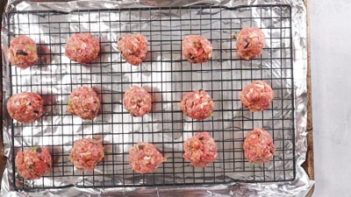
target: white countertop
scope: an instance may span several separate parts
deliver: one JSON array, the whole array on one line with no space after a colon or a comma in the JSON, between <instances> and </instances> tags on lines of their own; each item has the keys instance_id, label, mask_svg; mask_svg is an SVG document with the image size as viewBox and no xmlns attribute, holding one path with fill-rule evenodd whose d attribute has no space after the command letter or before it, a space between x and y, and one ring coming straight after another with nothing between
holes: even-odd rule
<instances>
[{"instance_id":1,"label":"white countertop","mask_svg":"<svg viewBox=\"0 0 351 197\"><path fill-rule=\"evenodd\" d=\"M312 80L314 131L315 166L316 188L314 196L321 197L327 197L332 196L336 197L351 196L351 150L349 141L351 137L351 32L351 0L310 0L310 6L309 8L311 23Z\"/></svg>"}]
</instances>

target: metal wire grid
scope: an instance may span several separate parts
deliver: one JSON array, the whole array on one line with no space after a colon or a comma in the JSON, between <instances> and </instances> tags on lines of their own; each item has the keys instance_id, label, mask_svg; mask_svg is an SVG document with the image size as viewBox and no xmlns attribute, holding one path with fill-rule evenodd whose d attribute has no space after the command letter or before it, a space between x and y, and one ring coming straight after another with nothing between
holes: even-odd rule
<instances>
[{"instance_id":1,"label":"metal wire grid","mask_svg":"<svg viewBox=\"0 0 351 197\"><path fill-rule=\"evenodd\" d=\"M14 121L11 124L14 158L17 150L36 145L51 147L54 162L52 172L40 179L33 181L25 181L16 173L14 159L12 159L15 184L14 188L28 190L67 187L74 185L78 187L113 187L204 184L217 184L235 181L250 182L272 182L293 180L295 176L294 98L292 54L291 19L291 8L287 5L258 5L231 8L221 7L137 8L75 11L71 13L62 13L54 11L12 12L8 19L9 39L22 34L46 44L48 50L41 52L40 56L52 58L50 65L40 65L24 70L8 66L11 94L27 91L40 92L46 99L47 112L44 118L32 124L20 124ZM95 121L82 121L66 112L67 98L73 89L82 85L89 85L99 89L103 99L103 112ZM94 172L83 172L75 170L69 159L69 153L74 140L90 136L103 138L107 155ZM209 131L215 139L218 147L218 159L211 165L203 169L194 168L182 158L184 140L199 131ZM274 160L263 165L251 165L243 156L242 144L245 134L255 127L264 127L272 133L277 150ZM67 37L75 32L89 32L100 37L102 48L101 57L92 65L84 66L68 60L64 55L64 47ZM130 168L127 161L129 147L140 141L147 141L155 144L167 156L167 161L153 174L140 175L133 172ZM152 56L138 68L125 63L116 49L116 41L122 34L131 32L140 32L150 39ZM248 61L241 60L235 55L236 49L231 36L246 26L258 26L265 32L267 45L262 56L256 60ZM178 105L182 94L195 89L205 89L211 94L216 104L216 110L211 118L201 121L194 121L183 116ZM242 107L239 98L240 89L253 80L264 80L270 83L275 93L272 107L264 112L252 113ZM123 108L121 98L125 89L134 84L146 86L155 97L153 112L142 118L132 118ZM211 62L193 66L181 57L181 41L183 36L189 34L200 34L209 38L215 48Z\"/></svg>"}]
</instances>

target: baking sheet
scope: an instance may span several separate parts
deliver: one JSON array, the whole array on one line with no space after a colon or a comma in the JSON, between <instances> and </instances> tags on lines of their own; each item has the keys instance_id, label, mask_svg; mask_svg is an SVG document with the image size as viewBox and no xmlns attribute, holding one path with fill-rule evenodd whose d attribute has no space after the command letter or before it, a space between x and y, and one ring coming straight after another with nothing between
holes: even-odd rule
<instances>
[{"instance_id":1,"label":"baking sheet","mask_svg":"<svg viewBox=\"0 0 351 197\"><path fill-rule=\"evenodd\" d=\"M105 87L104 84L99 84L100 88L104 94L104 90L106 90L105 94L121 94L125 88L130 85L130 81L137 84L146 84L147 85L148 81L144 74L149 72L149 86L154 89L155 84L162 85L161 87L157 87L160 90L152 92L161 94L162 89L162 99L167 100L167 95L171 104L170 105L162 105L160 107L164 107L164 108L156 109L162 111L163 110L167 111L171 109L174 103L172 101L177 99L175 98L173 100L172 95L177 95L177 94L170 95L163 92L167 92L167 90L179 89L180 86L185 91L198 88L209 89L211 91L211 87L206 87L206 83L191 83L192 86L186 86L184 84L178 84L179 86L170 83L161 83L162 80L157 83L153 80L162 78L161 79L173 79L180 75L172 75L176 69L180 69L172 65L170 68L172 72L168 72L163 65L168 63L167 58L170 59L170 57L166 55L171 55L166 53L162 55L156 52L154 57L151 57L156 60L163 60L158 63L155 63L152 65L152 73L150 67L142 66L141 68L132 68L132 71L130 66L118 66L117 64L112 64L112 70L109 70L111 67L108 68L108 66L104 67L93 67L88 69L80 66L71 65L67 59L61 59L62 57L59 56L55 63L54 56L50 66L50 72L48 67L41 70L42 73L46 68L49 74L56 73L53 75L58 78L52 78L52 81L48 81L48 86L52 85L52 81L64 81L64 85L60 84L59 88L54 89L50 87L46 88L43 84L43 78L33 80L33 75L42 77L39 74L39 69L32 69L30 71L21 71L15 68L13 73L18 72L18 76L16 73L16 80L20 76L24 83L30 81L31 86L28 86L29 89L42 92L51 93L53 91L57 91L62 98L58 98L54 100L64 103L67 102L64 100L72 89L71 84L80 85L85 82L92 82L91 84L96 85L91 81L98 81L103 79L97 79L93 77L97 77L95 75L91 75L91 71L94 72L94 69L99 69L96 72L104 71L109 74L112 71L122 71L120 73L123 73L123 76L113 76L111 75L108 81L118 79L116 84L121 84L121 81L128 81L115 89L112 86ZM305 100L306 87L305 86L306 76L305 76L306 59L305 59L305 53L306 46L305 46L305 33L303 28L298 31L295 28L295 20L303 20L304 8L302 2L295 4L290 2L293 9L293 18L292 24L294 26L293 36L294 51L290 51L293 52L294 57L294 76L295 76L294 85L295 85L295 90L296 99L295 98L296 106L296 142L297 142L297 146L296 145L297 177L293 183L282 183L282 184L273 183L272 184L264 184L268 189L264 190L264 192L279 192L279 190L271 191L269 187L277 186L284 186L295 183L301 180L301 177L305 179L305 174L300 174L304 172L300 169L300 163L304 160L305 140L303 136L305 131ZM17 141L18 144L15 144L15 147L21 147L23 142L27 143L27 145L39 144L46 145L45 143L48 143L47 145L51 145L51 143L57 143L62 147L63 141L68 144L64 146L63 153L69 151L72 140L72 131L75 133L79 133L79 135L73 136L79 138L83 136L111 134L113 129L113 137L115 134L116 138L113 138L113 142L120 142L120 146L123 150L127 150L130 145L128 144L128 138L122 140L124 140L123 142L117 140L121 140L121 136L115 133L116 130L122 130L123 132L128 129L125 128L118 128L118 126L113 125L114 128L112 129L108 127L112 127L108 125L108 121L105 122L103 121L104 118L106 121L108 118L104 115L101 117L102 120L97 120L97 122L102 122L101 125L94 124L94 126L85 123L83 127L79 123L76 128L72 124L72 122L79 122L79 119L71 120L72 122L68 122L69 126L73 126L73 129L68 129L66 130L62 128L61 130L56 130L58 136L62 137L61 141L52 140L52 142L45 140L44 136L41 138L40 135L42 135L43 131L51 131L55 135L55 130L48 130L47 127L44 128L42 127L43 124L36 125L42 129L32 129L33 127L25 127L23 128L19 125L19 128L22 128L16 131L17 133L15 136L20 137L25 141ZM83 29L98 29L100 33L102 29L107 28L105 30L112 29L111 31L113 32L113 25L107 25L101 29L101 21L99 21L98 26L94 26L95 24L92 25L91 23L83 24L81 19L86 20L87 18L90 19L95 17L88 18L87 15L81 15L82 13L72 13L72 10L67 10L71 8L96 8L97 5L92 2L87 3L87 2L82 3L81 1L70 2L71 6L64 6L60 3L51 4L43 4L43 3L23 2L16 6L16 9L21 10L42 9L44 10L47 8L59 10L58 11L70 12L69 15L70 16L70 25L66 28L71 31L80 31ZM185 123L182 122L182 126L179 126L179 128L173 128L171 137L169 139L163 137L168 135L163 135L164 133L158 133L160 137L157 137L157 132L155 135L155 130L159 129L161 131L164 132L164 129L159 127L160 124L151 124L149 128L142 126L139 127L137 122L133 122L133 128L132 129L134 131L138 128L142 129L143 134L133 134L136 139L132 139L136 141L138 140L151 140L157 143L157 140L160 140L160 144L165 145L167 142L173 142L174 134L181 136L180 142L184 138L192 134L195 126L195 129L209 128L209 125L206 125L206 122L203 125L185 121ZM105 6L109 8L120 8L120 7L130 6L132 7L135 6L134 3L122 2L119 4L115 2L102 2L101 5ZM248 186L253 186L249 184L241 184L238 186L235 182L230 184L235 186L228 187L226 185L219 185L214 186L213 189L217 188L228 188L224 191L242 189ZM11 31L11 28L9 32L11 33L20 33L15 31L30 31L31 34L35 34L37 30L40 31L40 28L27 28L26 30L16 28ZM150 25L145 25L144 27L140 23L134 27L131 23L128 30L128 25L124 27L125 31L130 31L139 28L139 31ZM251 20L247 25L252 25L253 22L256 25L267 25L261 19ZM242 181L250 177L250 175L242 175L242 173L233 173L232 176L238 176L239 178L236 178ZM238 1L217 2L227 6L239 5ZM220 126L221 130L228 129L228 131L233 130L233 123L228 123L230 125ZM158 12L154 15L157 19L159 17L167 16L170 12ZM11 179L11 167L5 172L5 176L7 172L9 176L8 177L4 176L3 182ZM118 34L114 34L110 38L109 35L106 35L106 40L116 41ZM240 125L240 132L237 132L238 134L242 135L242 130L252 128L252 125L245 128L245 125ZM206 71L213 70L213 65L204 65L201 69L207 70ZM223 113L223 108L219 108L217 117L220 116L223 119L226 114ZM261 190L250 187L250 190L244 189L245 192L263 192ZM310 186L308 178L302 189L297 191L304 191ZM292 87L292 80L285 80L284 87ZM264 74L254 75L254 77L245 77L250 80L254 78L264 78ZM61 48L65 42L66 38L59 38L58 41ZM85 181L85 179L80 179L79 175L77 179L73 179L68 183L76 184L77 180ZM52 180L50 180L50 177L44 178L45 180L43 183L52 184ZM163 192L164 189L176 189L169 187L168 188L162 188L162 190L152 190L152 188L149 188L151 192L158 191L158 193L161 191ZM223 97L229 96L222 92L217 100L223 100ZM64 77L68 75L64 72L73 74L73 76L78 76L68 79ZM222 72L222 76L226 74L226 72L223 72L226 65L226 63L222 64L223 67L219 71ZM62 121L65 117L59 116L56 123L57 125L61 124L60 117ZM214 168L218 167L223 169L225 166L222 166L226 164L218 163ZM120 59L107 60L108 63L122 61ZM161 50L157 47L161 47L160 43L153 45L155 47L154 50ZM181 152L181 143L174 147L177 150ZM275 65L268 62L266 64L263 62L262 66L267 67L271 65ZM170 121L168 125L175 127L174 124L171 124L171 120L175 120L172 117L168 117ZM161 112L159 119L165 121L168 118L162 117L163 114ZM62 132L68 131L67 139L62 135ZM242 136L237 137L231 136L229 139L242 139ZM60 185L63 182L67 184L64 180L59 179L57 184ZM181 68L181 71L191 70L190 67ZM292 92L289 92L289 89L284 93L281 94L284 96L284 94L291 95ZM135 4L142 6L139 3L143 4L145 6L145 3L150 3L150 2L140 2ZM61 110L58 110L61 113L64 112L64 105L59 105L62 106ZM25 17L19 19L26 25ZM151 32L149 36L155 36L152 40L157 40L157 35L151 35ZM279 73L273 73L269 76L279 76ZM11 186L5 182L5 190L7 186L9 190ZM32 19L30 18L31 24L35 23L35 18ZM58 28L58 31L64 31L65 27ZM105 111L108 115L108 109L114 109L108 106ZM265 126L263 121L256 126ZM224 139L224 136L217 136L217 139ZM115 191L125 191L126 188L119 189ZM184 14L189 14L189 12L181 13L181 16L184 17ZM118 96L116 101L111 101L111 103L118 103ZM78 189L87 192L91 191L94 192L94 190L86 190ZM214 15L219 13L222 14L222 11L214 12ZM196 16L196 12L192 14L192 19ZM118 54L110 58L119 58ZM27 137L21 133L30 133ZM149 136L156 136L153 139L148 139ZM184 2L178 2L179 4L176 5L184 5ZM214 97L219 95L213 92L212 95ZM207 36L213 38L209 31ZM70 66L64 67L63 64L70 64ZM22 91L27 88L21 85ZM101 133L96 133L95 130L101 130ZM61 191L72 191L72 188ZM206 10L211 14L214 10ZM225 76L230 80L233 76ZM20 91L12 87L12 91ZM238 104L239 102L232 102L232 105ZM283 189L288 195L290 191ZM33 135L36 135L38 137L33 140ZM233 108L240 108L240 106L232 106ZM259 174L254 174L254 177L259 177ZM162 24L159 25L161 29L162 27L166 29ZM175 42L180 40L180 38L174 39ZM195 188L191 188L190 191L194 192ZM122 17L127 17L128 13L123 15ZM38 32L38 36L42 35L42 32ZM214 59L218 58L219 53L215 56ZM151 117L152 121L154 118L157 118L157 114L155 115L156 117ZM35 84L32 84L38 82L38 87L35 86ZM228 69L232 69L233 65L230 65L231 67L228 67ZM238 86L236 89L240 90L241 86ZM233 145L235 149L235 146L240 147L240 144L237 145ZM229 112L228 117L233 117ZM262 170L258 167L257 170L259 172ZM139 192L140 189L136 189L135 192ZM80 23L76 24L75 21L77 22L79 19ZM177 15L179 12L171 13ZM113 15L112 18L120 16ZM230 49L231 46L224 45ZM36 37L37 40L43 40L37 37ZM172 43L171 46L178 46ZM210 127L213 131L216 128ZM101 173L98 170L94 173ZM49 42L53 42L50 37ZM179 53L172 56L181 55ZM144 123L142 119L139 123ZM277 125L266 123L267 125ZM152 131L154 135L149 135ZM62 164L65 165L65 162L63 160ZM303 24L299 24L299 26L304 26ZM222 56L229 55L225 53ZM117 119L113 121L119 121L120 119ZM126 122L130 122L130 120L125 120ZM9 150L8 155L9 153L14 153ZM112 165L117 167L121 165ZM234 68L238 65L234 64ZM57 73L61 73L58 77ZM70 116L67 121L72 118ZM245 167L241 167L241 169L245 169ZM74 168L70 172L74 172ZM296 8L299 12L296 13ZM139 18L144 18L139 15ZM265 34L270 34L266 31ZM104 176L104 179L109 178ZM98 18L102 19L100 15ZM165 76L159 74L166 74ZM288 75L293 73L286 73ZM174 1L173 4L178 1ZM88 16L91 16L90 12ZM28 17L28 14L24 15ZM57 20L63 20L58 18ZM206 34L207 32L201 32ZM178 33L180 37L181 33ZM168 47L163 45L162 47ZM62 51L59 48L58 51ZM190 83L185 81L184 83ZM50 120L48 121L50 126ZM234 133L229 131L228 133ZM214 133L216 139L216 133ZM224 144L224 141L220 146ZM256 166L252 167L256 169ZM114 50L114 48L109 50ZM175 51L180 51L175 49ZM189 78L186 76L184 78ZM241 81L243 77L241 76ZM112 99L112 97L107 99ZM52 116L54 121L54 116ZM3 38L6 41L6 38ZM287 54L284 54L285 57ZM112 118L115 117L112 115ZM105 140L109 141L110 139ZM223 158L226 157L223 155ZM293 190L294 193L296 190ZM128 18L124 20L128 20ZM238 26L238 30L240 27ZM118 28L116 32L118 32ZM115 90L111 92L111 90ZM179 118L179 120L183 118ZM93 183L95 183L95 179ZM103 65L104 63L100 64ZM225 23L225 21L222 22ZM104 36L101 36L103 38ZM223 45L219 44L221 46ZM119 69L122 68L122 70ZM125 68L126 70L123 70ZM143 73L140 72L143 71ZM140 76L143 75L143 77ZM223 78L221 79L223 81ZM239 170L241 172L242 170Z\"/></svg>"}]
</instances>

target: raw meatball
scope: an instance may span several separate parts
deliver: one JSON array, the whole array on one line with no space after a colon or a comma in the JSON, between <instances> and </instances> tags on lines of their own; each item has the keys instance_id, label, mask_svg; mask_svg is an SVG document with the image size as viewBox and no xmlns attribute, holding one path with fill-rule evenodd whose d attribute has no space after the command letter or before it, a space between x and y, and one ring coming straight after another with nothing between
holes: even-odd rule
<instances>
[{"instance_id":1,"label":"raw meatball","mask_svg":"<svg viewBox=\"0 0 351 197\"><path fill-rule=\"evenodd\" d=\"M268 108L273 99L274 95L272 88L265 82L263 81L253 81L252 83L244 87L240 94L240 97L241 101L246 108L253 112L262 111Z\"/></svg>"},{"instance_id":2,"label":"raw meatball","mask_svg":"<svg viewBox=\"0 0 351 197\"><path fill-rule=\"evenodd\" d=\"M24 92L26 93L21 93L11 96L7 102L7 108L8 112L11 117L12 118L20 122L25 123L29 123L33 122L38 119L44 114L45 110L44 105L44 100L39 94L31 92Z\"/></svg>"},{"instance_id":3,"label":"raw meatball","mask_svg":"<svg viewBox=\"0 0 351 197\"><path fill-rule=\"evenodd\" d=\"M68 111L73 114L78 116L86 120L93 120L99 114L101 106L101 101L99 96L94 89L89 87L84 86L82 87L76 88L71 94L69 98L68 105Z\"/></svg>"},{"instance_id":4,"label":"raw meatball","mask_svg":"<svg viewBox=\"0 0 351 197\"><path fill-rule=\"evenodd\" d=\"M36 43L30 38L28 36L22 35L12 39L10 43L10 47L8 52L8 56L11 63L21 68L27 68L37 63L39 58L38 59L37 47Z\"/></svg>"},{"instance_id":5,"label":"raw meatball","mask_svg":"<svg viewBox=\"0 0 351 197\"><path fill-rule=\"evenodd\" d=\"M237 36L236 45L238 52L239 57L243 59L248 60L253 59L259 56L262 52L265 45L265 39L264 34L261 29L253 27L248 27L242 29Z\"/></svg>"},{"instance_id":6,"label":"raw meatball","mask_svg":"<svg viewBox=\"0 0 351 197\"><path fill-rule=\"evenodd\" d=\"M133 65L138 65L142 63L146 58L149 50L149 45L148 41L146 37L140 34L126 34L120 38L117 44L117 46L123 57L127 62Z\"/></svg>"},{"instance_id":7,"label":"raw meatball","mask_svg":"<svg viewBox=\"0 0 351 197\"><path fill-rule=\"evenodd\" d=\"M127 90L124 95L123 99L124 107L128 110L131 115L136 116L142 116L150 112L152 108L152 95L143 88L138 86L133 86Z\"/></svg>"},{"instance_id":8,"label":"raw meatball","mask_svg":"<svg viewBox=\"0 0 351 197\"><path fill-rule=\"evenodd\" d=\"M73 147L70 154L70 159L73 164L77 169L89 171L93 171L96 166L99 162L103 160L104 156L104 148L101 140L86 138L87 139L82 139L74 141Z\"/></svg>"},{"instance_id":9,"label":"raw meatball","mask_svg":"<svg viewBox=\"0 0 351 197\"><path fill-rule=\"evenodd\" d=\"M209 164L216 160L217 156L217 149L216 144L214 140L210 135L208 132L201 132L196 134L191 138L185 141L184 148L185 152L183 156L185 160L190 161L194 167L205 167Z\"/></svg>"},{"instance_id":10,"label":"raw meatball","mask_svg":"<svg viewBox=\"0 0 351 197\"><path fill-rule=\"evenodd\" d=\"M40 178L41 177L46 173L50 171L51 169L52 164L52 160L50 152L48 148L34 147L32 148L28 148L22 151L19 151L16 156L15 160L15 164L17 168L19 174L25 179L31 180Z\"/></svg>"},{"instance_id":11,"label":"raw meatball","mask_svg":"<svg viewBox=\"0 0 351 197\"><path fill-rule=\"evenodd\" d=\"M192 63L200 63L207 62L212 56L212 46L209 40L202 36L198 35L188 35L183 38L182 45L182 54L185 59Z\"/></svg>"},{"instance_id":12,"label":"raw meatball","mask_svg":"<svg viewBox=\"0 0 351 197\"><path fill-rule=\"evenodd\" d=\"M146 173L151 173L155 172L160 165L167 160L163 157L163 156L158 150L155 145L147 143L139 143L135 145L129 150L129 161L130 165L135 172L143 174Z\"/></svg>"},{"instance_id":13,"label":"raw meatball","mask_svg":"<svg viewBox=\"0 0 351 197\"><path fill-rule=\"evenodd\" d=\"M208 93L206 91L202 90L196 90L198 91L189 92L184 95L180 103L181 110L188 116L194 119L198 120L202 120L207 118L211 116L213 112L214 108L214 103L212 99Z\"/></svg>"},{"instance_id":14,"label":"raw meatball","mask_svg":"<svg viewBox=\"0 0 351 197\"><path fill-rule=\"evenodd\" d=\"M100 44L99 39L93 36L92 34L88 33L74 33L68 40L65 49L65 55L73 61L84 64L89 63L93 61L98 58L100 51Z\"/></svg>"},{"instance_id":15,"label":"raw meatball","mask_svg":"<svg viewBox=\"0 0 351 197\"><path fill-rule=\"evenodd\" d=\"M267 132L267 131L260 128L255 128L255 129L249 132L245 138L243 147L245 156L249 161L249 162L256 163L263 163L268 161L272 159L275 151L275 148L271 134Z\"/></svg>"}]
</instances>

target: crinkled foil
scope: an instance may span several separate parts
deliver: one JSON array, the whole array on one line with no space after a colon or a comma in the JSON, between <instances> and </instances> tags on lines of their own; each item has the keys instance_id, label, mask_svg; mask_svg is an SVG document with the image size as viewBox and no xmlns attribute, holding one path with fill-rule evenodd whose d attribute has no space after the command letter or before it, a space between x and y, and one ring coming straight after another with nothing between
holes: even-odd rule
<instances>
[{"instance_id":1,"label":"crinkled foil","mask_svg":"<svg viewBox=\"0 0 351 197\"><path fill-rule=\"evenodd\" d=\"M307 69L306 10L302 0L248 0L213 0L201 1L179 0L101 1L71 1L67 2L59 1L26 1L10 0L4 14L1 38L3 51L6 51L9 42L8 35L14 33L29 32L40 34L46 31L45 27L29 29L25 23L37 23L36 18L23 18L19 15L17 19L24 23L20 28L13 30L8 22L11 11L41 11L54 10L58 13L69 13L74 10L130 8L139 7L171 7L200 5L205 5L233 7L245 5L288 4L292 7L292 44L293 72L294 80L285 80L284 87L294 87L294 101L295 107L294 120L295 132L295 162L287 163L287 167L295 163L296 170L295 179L291 181L260 183L233 182L226 184L218 184L183 186L165 186L100 188L94 189L73 186L82 182L83 177L78 176L53 180L48 176L40 180L42 184L52 185L54 180L57 186L72 184L71 187L31 191L31 194L24 191L14 191L13 168L12 162L13 158L11 126L11 121L7 119L3 120L3 133L5 152L8 161L2 178L1 191L3 196L41 196L45 195L56 196L78 196L82 195L103 196L230 196L305 196L313 184L301 166L304 161L307 147L306 142L307 106ZM10 67L4 52L3 65L4 100L14 93L22 91L36 91L50 94L61 93L54 100L64 104L72 88L86 83L106 80L87 74L91 72L111 72L117 69L115 64L101 63L102 68L68 67L69 61L66 57L51 57L49 67L43 67L41 73L57 73L49 79L41 78L31 79L30 74L38 74L36 69L21 71L14 67ZM95 125L83 124L77 127L64 129L64 124L61 129L50 127L50 124L81 122L78 118L70 118L66 119L59 116L50 120L44 118L40 124L46 127L40 127L35 124L31 127L15 127L14 147L20 147L22 143L29 146L37 144L54 146L64 141L68 143L62 151L68 152L73 141L83 136L114 136L104 138L104 140L119 144L120 149L126 150L131 146L126 144L129 135L122 137L122 133L110 135L107 131L123 130L118 125L113 128L108 124L110 118L117 118L112 115L112 117L98 118ZM135 84L143 84L152 88L157 84L164 84L157 87L158 94L156 99L160 99L173 101L172 95L160 92L180 88L189 90L198 88L211 89L204 83L188 87L161 81L166 79L179 80L176 76L161 76L158 71L167 68L167 60L173 57L170 53L162 54L155 52L152 58L158 60L165 60L154 64L152 74L149 67L131 68L126 63L126 76L111 76L107 79L109 83L103 83L97 88L105 94L109 94L112 96L103 99L108 103L118 102L123 91L127 88L128 84L121 86L115 87L116 79ZM71 30L76 32L88 26L97 33L101 31L111 31L111 33L101 37L115 41L120 34L116 33L119 29L108 23L111 18L102 19L103 23L96 27L94 23L75 25L77 20L84 21L92 20L83 14L72 14L68 19L73 25L69 26L60 26L57 31ZM191 129L203 129L189 122L182 125L175 124L171 126L176 132L160 137L159 133L140 135L136 134L134 141L147 140L157 141L162 139L162 143L180 140L179 136L188 137L192 134ZM141 129L139 119L134 124L134 130L145 133L171 128L160 128L158 124L153 124ZM64 43L67 37L55 37L49 38L44 36L36 39L48 43L55 41ZM21 81L13 81L13 85L23 85L18 89L14 88L9 85L10 72L17 75L14 80L21 76ZM160 116L155 115L154 119L167 120L171 123L174 117L170 115ZM155 20L172 12L160 11L153 15ZM112 57L101 57L109 62L119 61L117 53ZM238 173L232 173L231 178L245 180L245 175ZM169 50L168 46L163 46L153 45L155 51ZM265 23L264 19L257 17L253 21L258 24L269 25ZM182 146L180 142L177 146L164 147L162 148L181 150ZM107 46L103 45L103 50L116 50L116 46ZM114 106L106 105L103 110L109 113ZM165 105L163 109L155 110L173 110L172 105ZM223 54L214 54L214 58L219 55L223 58L230 54L223 51ZM52 107L50 113L57 111L63 112L66 110ZM222 112L222 118L231 117L230 113ZM263 62L261 66L268 67L275 62L267 63ZM226 129L234 129L236 125L225 125ZM204 64L203 69L212 69L212 66ZM147 80L158 81L159 83L148 84ZM77 78L71 77L70 73L78 73ZM138 28L148 28L151 24L146 24ZM158 35L147 35L156 40ZM54 15L50 24L56 24ZM193 25L198 25L199 20L194 20ZM51 132L52 136L45 138L46 134ZM213 38L220 35L205 35ZM72 129L77 135L73 139ZM175 14L189 14L189 12L182 13L175 12ZM102 174L99 169L93 173ZM286 91L285 93L289 96L292 92ZM211 10L206 10L211 14L215 15L219 13L210 13ZM51 51L57 50L53 45ZM112 178L111 182L120 180ZM45 65L45 57L41 63ZM101 133L93 133L98 129ZM274 43L268 43L272 48ZM280 73L270 73L275 76ZM295 176L290 173L285 176ZM31 84L30 88L24 84ZM151 120L147 116L145 121ZM62 82L57 85L53 82ZM227 65L224 61L222 67ZM56 18L59 22L63 19ZM222 105L219 110L224 110ZM134 30L130 25L130 31ZM229 33L223 30L223 34ZM126 177L127 180L134 177ZM31 135L20 135L26 133ZM285 146L292 146L291 143ZM236 108L240 106L230 106ZM181 54L172 54L176 56ZM224 77L233 77L229 75Z\"/></svg>"}]
</instances>

